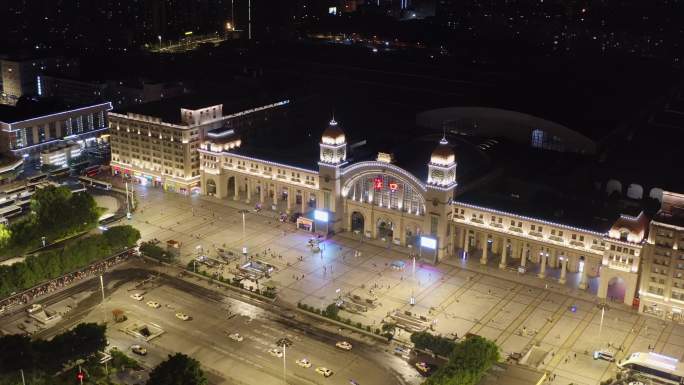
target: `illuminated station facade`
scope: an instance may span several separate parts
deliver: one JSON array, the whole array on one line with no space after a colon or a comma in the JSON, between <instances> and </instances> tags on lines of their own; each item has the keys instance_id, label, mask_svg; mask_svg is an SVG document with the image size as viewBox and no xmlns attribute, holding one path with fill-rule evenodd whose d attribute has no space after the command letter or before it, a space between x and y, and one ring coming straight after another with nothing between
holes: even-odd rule
<instances>
[{"instance_id":1,"label":"illuminated station facade","mask_svg":"<svg viewBox=\"0 0 684 385\"><path fill-rule=\"evenodd\" d=\"M217 130L209 133L200 146L201 193L218 198L239 200L259 208L272 210L295 217L299 228L319 233L344 231L354 238L383 242L389 246L396 246L427 262L459 264L471 259L518 274L531 274L594 293L601 299L637 306L641 261L650 221L641 210L581 224L528 215L523 211L478 203L479 185L496 176L496 171L460 186L457 168L461 150L469 150L462 137L452 134L435 136L424 154L417 145L411 152L416 159L424 159L424 163L407 167L390 152L379 151L364 158L350 155L357 144L349 143L340 123L333 119L320 133L318 156L313 167L304 167L242 151L243 141L234 130Z\"/></svg>"}]
</instances>

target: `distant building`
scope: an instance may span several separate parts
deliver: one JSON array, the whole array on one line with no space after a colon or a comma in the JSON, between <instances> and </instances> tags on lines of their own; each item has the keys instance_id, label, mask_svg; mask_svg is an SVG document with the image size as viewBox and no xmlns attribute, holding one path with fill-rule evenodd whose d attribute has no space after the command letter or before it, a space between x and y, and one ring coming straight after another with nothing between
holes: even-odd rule
<instances>
[{"instance_id":1,"label":"distant building","mask_svg":"<svg viewBox=\"0 0 684 385\"><path fill-rule=\"evenodd\" d=\"M82 151L81 146L73 141L66 141L42 151L41 150L40 157L41 165L56 167L63 167L67 166L69 161L80 156Z\"/></svg>"},{"instance_id":2,"label":"distant building","mask_svg":"<svg viewBox=\"0 0 684 385\"><path fill-rule=\"evenodd\" d=\"M0 106L0 152L10 153L17 157L32 159L38 159L43 150L59 145L65 141L69 140L77 142L83 147L88 146L107 130L107 112L113 108L109 102L84 106L67 110L55 108L40 108L31 106L26 108L11 106Z\"/></svg>"},{"instance_id":3,"label":"distant building","mask_svg":"<svg viewBox=\"0 0 684 385\"><path fill-rule=\"evenodd\" d=\"M684 322L684 194L665 191L662 194L662 206L660 210L651 222L643 263L640 290L640 311L665 319Z\"/></svg>"},{"instance_id":4,"label":"distant building","mask_svg":"<svg viewBox=\"0 0 684 385\"><path fill-rule=\"evenodd\" d=\"M79 62L75 59L69 59L61 57L45 57L43 58L19 57L0 60L0 70L2 73L2 98L5 104L13 104L21 97L27 95L40 95L42 91L42 85L40 82L40 75L47 73L76 74L79 69Z\"/></svg>"},{"instance_id":5,"label":"distant building","mask_svg":"<svg viewBox=\"0 0 684 385\"><path fill-rule=\"evenodd\" d=\"M42 86L40 97L53 97L63 101L69 106L81 105L86 103L110 101L114 108L121 108L136 104L140 104L180 96L187 91L184 85L178 82L149 82L142 80L130 81L108 80L89 80L59 76L45 75L39 77Z\"/></svg>"},{"instance_id":6,"label":"distant building","mask_svg":"<svg viewBox=\"0 0 684 385\"><path fill-rule=\"evenodd\" d=\"M247 125L257 125L267 120L284 106L288 104L287 100L275 101L264 104L241 100L224 102L219 99L202 99L192 95L139 105L109 113L110 125L111 165L113 174L134 179L139 182L160 186L167 190L184 193L189 193L193 187L198 187L200 179L200 160L198 150L202 141L206 139L212 130L228 130Z\"/></svg>"}]
</instances>

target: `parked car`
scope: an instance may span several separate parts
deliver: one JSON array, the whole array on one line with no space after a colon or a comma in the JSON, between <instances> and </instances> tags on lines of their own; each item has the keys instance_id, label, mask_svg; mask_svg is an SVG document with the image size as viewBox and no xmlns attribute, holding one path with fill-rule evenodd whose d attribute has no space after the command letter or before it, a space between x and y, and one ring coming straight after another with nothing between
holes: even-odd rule
<instances>
[{"instance_id":1,"label":"parked car","mask_svg":"<svg viewBox=\"0 0 684 385\"><path fill-rule=\"evenodd\" d=\"M274 348L268 351L270 355L274 356L275 357L282 358L283 356L283 354L281 350Z\"/></svg>"},{"instance_id":2,"label":"parked car","mask_svg":"<svg viewBox=\"0 0 684 385\"><path fill-rule=\"evenodd\" d=\"M593 356L594 360L604 360L610 362L615 362L615 356L613 352L606 350L602 350L598 351L594 351Z\"/></svg>"},{"instance_id":3,"label":"parked car","mask_svg":"<svg viewBox=\"0 0 684 385\"><path fill-rule=\"evenodd\" d=\"M144 298L144 296L138 293L133 293L135 294L130 295L130 299L131 298L138 301L142 301Z\"/></svg>"},{"instance_id":4,"label":"parked car","mask_svg":"<svg viewBox=\"0 0 684 385\"><path fill-rule=\"evenodd\" d=\"M42 310L42 305L38 304L33 304L27 309L27 313L32 314L41 310Z\"/></svg>"},{"instance_id":5,"label":"parked car","mask_svg":"<svg viewBox=\"0 0 684 385\"><path fill-rule=\"evenodd\" d=\"M233 333L229 335L229 339L230 338L235 341L240 342L242 342L244 338L243 336L242 336L238 333Z\"/></svg>"}]
</instances>

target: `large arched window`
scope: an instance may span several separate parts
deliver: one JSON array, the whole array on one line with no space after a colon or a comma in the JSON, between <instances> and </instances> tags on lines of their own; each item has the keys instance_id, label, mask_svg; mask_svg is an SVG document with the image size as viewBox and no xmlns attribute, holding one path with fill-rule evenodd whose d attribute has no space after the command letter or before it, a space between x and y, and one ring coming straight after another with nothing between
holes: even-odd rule
<instances>
[{"instance_id":1,"label":"large arched window","mask_svg":"<svg viewBox=\"0 0 684 385\"><path fill-rule=\"evenodd\" d=\"M379 174L369 174L359 177L354 181L346 195L348 199L359 201L366 203L371 203L378 206L406 212L415 215L423 215L425 211L425 203L422 195L409 184L391 175L377 173Z\"/></svg>"}]
</instances>

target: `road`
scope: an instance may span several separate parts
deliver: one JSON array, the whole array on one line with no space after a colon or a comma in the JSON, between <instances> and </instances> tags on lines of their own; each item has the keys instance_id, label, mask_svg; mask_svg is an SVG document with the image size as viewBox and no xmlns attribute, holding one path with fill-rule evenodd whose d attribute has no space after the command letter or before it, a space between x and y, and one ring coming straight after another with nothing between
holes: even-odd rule
<instances>
[{"instance_id":1,"label":"road","mask_svg":"<svg viewBox=\"0 0 684 385\"><path fill-rule=\"evenodd\" d=\"M67 289L40 302L46 306L79 293L89 292L89 296L85 299L57 325L36 334L37 337L48 338L80 322L95 322L108 321L108 337L110 344L141 360L145 367L153 367L173 352L183 352L199 360L207 372L213 384L283 384L283 359L271 356L268 352L279 338L287 337L294 343L286 351L287 384L348 384L351 378L361 384L388 384L417 383L418 377L408 363L384 351L384 346L372 346L350 339L354 346L351 352L342 351L333 345L343 337L317 327L315 321L297 316L293 320L282 316L279 311L266 304L260 306L233 298L238 295L232 291L218 292L172 276L162 275L138 285L151 275L139 261L133 261L105 274L106 300L102 306L98 279L93 279ZM145 342L123 331L134 324L159 326L164 330L163 334L149 342ZM21 321L26 317L20 311L0 319L0 327ZM112 323L112 309L124 309L129 320L121 324ZM135 356L130 350L132 344L141 344L149 350L146 357ZM325 378L314 371L319 365L333 370L334 376ZM307 357L313 364L311 368L299 368L294 360ZM193 317L190 321L182 321L174 316L179 310ZM227 334L236 332L245 337L242 342L232 341ZM161 308L155 309L145 305L149 299L161 303ZM131 293L142 293L145 298L141 302L130 298Z\"/></svg>"}]
</instances>

